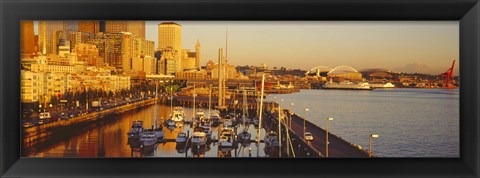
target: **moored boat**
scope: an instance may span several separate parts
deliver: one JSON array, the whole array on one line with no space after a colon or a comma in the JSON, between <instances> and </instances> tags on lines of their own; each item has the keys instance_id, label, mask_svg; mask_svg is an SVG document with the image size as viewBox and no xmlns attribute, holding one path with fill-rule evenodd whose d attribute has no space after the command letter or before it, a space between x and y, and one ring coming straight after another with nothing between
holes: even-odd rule
<instances>
[{"instance_id":1,"label":"moored boat","mask_svg":"<svg viewBox=\"0 0 480 178\"><path fill-rule=\"evenodd\" d=\"M157 140L156 136L154 132L143 132L141 137L140 140L141 141L143 146L146 147L152 146L156 144Z\"/></svg>"},{"instance_id":2,"label":"moored boat","mask_svg":"<svg viewBox=\"0 0 480 178\"><path fill-rule=\"evenodd\" d=\"M129 139L136 139L140 138L141 135L143 131L143 121L137 120L136 120L132 122L132 125L130 130L127 134Z\"/></svg>"},{"instance_id":3,"label":"moored boat","mask_svg":"<svg viewBox=\"0 0 480 178\"><path fill-rule=\"evenodd\" d=\"M206 134L205 132L201 132L195 131L192 136L192 144L196 146L202 146L206 145L207 137L206 139Z\"/></svg>"}]
</instances>

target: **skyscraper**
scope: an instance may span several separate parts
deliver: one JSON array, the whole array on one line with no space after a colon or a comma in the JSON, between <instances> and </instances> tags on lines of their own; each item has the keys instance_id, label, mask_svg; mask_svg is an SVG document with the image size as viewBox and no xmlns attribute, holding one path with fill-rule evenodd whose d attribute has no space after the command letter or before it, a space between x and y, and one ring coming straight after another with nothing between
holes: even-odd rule
<instances>
[{"instance_id":1,"label":"skyscraper","mask_svg":"<svg viewBox=\"0 0 480 178\"><path fill-rule=\"evenodd\" d=\"M34 25L33 21L22 21L21 24L21 54L24 55L29 55L33 53L34 53L35 42Z\"/></svg>"},{"instance_id":2,"label":"skyscraper","mask_svg":"<svg viewBox=\"0 0 480 178\"><path fill-rule=\"evenodd\" d=\"M91 33L94 34L99 32L100 30L100 22L98 21L78 21L78 31L81 32Z\"/></svg>"},{"instance_id":3,"label":"skyscraper","mask_svg":"<svg viewBox=\"0 0 480 178\"><path fill-rule=\"evenodd\" d=\"M40 21L38 22L39 26L38 31L40 52L43 54L56 54L57 50L57 46L56 45L60 39L64 39L71 40L67 38L70 33L73 33L78 31L78 22L76 21ZM61 33L61 36L58 35Z\"/></svg>"},{"instance_id":4,"label":"skyscraper","mask_svg":"<svg viewBox=\"0 0 480 178\"><path fill-rule=\"evenodd\" d=\"M111 33L126 32L130 32L134 35L139 38L145 38L145 21L105 21L105 32Z\"/></svg>"},{"instance_id":5,"label":"skyscraper","mask_svg":"<svg viewBox=\"0 0 480 178\"><path fill-rule=\"evenodd\" d=\"M132 33L133 34L138 38L146 39L145 38L145 30L146 32L145 25L145 21L127 21L127 31Z\"/></svg>"},{"instance_id":6,"label":"skyscraper","mask_svg":"<svg viewBox=\"0 0 480 178\"><path fill-rule=\"evenodd\" d=\"M131 33L127 32L123 32L119 33L98 33L93 37L89 39L86 43L90 44L94 44L98 49L99 54L103 59L104 63L108 64L109 66L113 66L119 69L128 70L132 69L132 62L134 55L135 51L134 49L135 39Z\"/></svg>"},{"instance_id":7,"label":"skyscraper","mask_svg":"<svg viewBox=\"0 0 480 178\"><path fill-rule=\"evenodd\" d=\"M197 42L195 46L195 68L200 69L200 62L201 50L201 46L198 39L197 38Z\"/></svg>"},{"instance_id":8,"label":"skyscraper","mask_svg":"<svg viewBox=\"0 0 480 178\"><path fill-rule=\"evenodd\" d=\"M43 54L51 54L55 52L56 50L54 49L55 47L53 39L56 35L58 30L59 31L63 31L64 27L64 21L39 21L39 30L38 28L39 42L40 52Z\"/></svg>"},{"instance_id":9,"label":"skyscraper","mask_svg":"<svg viewBox=\"0 0 480 178\"><path fill-rule=\"evenodd\" d=\"M160 23L158 26L158 50L164 50L168 48L172 49L179 53L181 52L181 25L178 24L173 22L163 22L165 23Z\"/></svg>"}]
</instances>

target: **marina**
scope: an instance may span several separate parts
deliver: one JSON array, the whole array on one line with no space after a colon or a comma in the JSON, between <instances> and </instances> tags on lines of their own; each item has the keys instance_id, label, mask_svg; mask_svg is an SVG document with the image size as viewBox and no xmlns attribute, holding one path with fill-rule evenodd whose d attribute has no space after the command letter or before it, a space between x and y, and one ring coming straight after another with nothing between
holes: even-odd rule
<instances>
[{"instance_id":1,"label":"marina","mask_svg":"<svg viewBox=\"0 0 480 178\"><path fill-rule=\"evenodd\" d=\"M256 114L258 111L255 105L249 106L241 101L233 108L229 108L227 112L220 112L203 107L195 107L196 119L192 119L194 115L194 108L183 107L184 122L175 122L171 125L167 124L172 111L180 111L181 106L162 103L155 104L153 99L92 113L69 120L54 122L39 126L25 129L24 134L30 134L26 139L41 138L42 145L35 144L35 141L27 142L24 154L32 156L100 157L252 157L279 157L278 150L272 149L282 145L282 157L324 157L326 156L325 143L326 136L325 123L321 118L330 116L334 118L329 127L329 157L368 157L369 146L368 134L373 132L382 136L373 141L373 156L385 157L412 156L423 154L433 146L438 149L429 152L431 156L437 155L451 157L458 155L458 148L442 146L441 142L453 142L447 145L455 145L455 133L458 128L458 121L450 120L440 121L431 120L443 117L427 117L423 115L445 107L454 107L459 103L455 102L459 91L434 89L377 89L370 92L358 92L351 90L302 90L299 94L287 95L269 95L264 102L264 107L260 140L257 140L259 120ZM408 112L396 109L412 100L405 98L405 94L413 98L418 104L410 104L412 109L423 103L453 100L440 105L434 105L423 110L431 112ZM201 126L207 140L204 147L194 147L191 139L195 132L192 125L196 120ZM349 103L360 108L349 112L334 112L343 102L334 98L343 96L353 98ZM155 118L163 133L163 138L150 134L134 135L135 132L151 129L155 123ZM439 136L440 130L427 133L417 130L410 130L415 124L422 128L431 127L432 123L451 134ZM284 111L281 115L283 119L281 141L278 134L278 101ZM302 138L303 118L306 118L306 131L312 134L312 142ZM367 113L380 108L392 114L389 115L372 115ZM314 98L327 100L330 102L316 102L318 109L314 109L309 101ZM130 142L138 137L147 139L149 146L144 147L141 142ZM400 132L395 132L387 126L380 127L380 124L395 125ZM407 139L412 141L416 134L418 141L414 143L406 143ZM393 98L396 102L389 102L381 98ZM285 146L287 139L292 143L289 149ZM431 118L425 122L414 118ZM74 128L80 128L68 133L64 130ZM453 112L447 114L451 117L457 115ZM404 147L401 143L408 145L416 147ZM285 128L289 130L288 139ZM45 133L40 136L34 133ZM89 121L93 116L97 119ZM391 140L387 143L383 138ZM113 111L120 112L113 115ZM400 139L394 135L401 135ZM310 108L308 112L303 109ZM203 137L203 133L197 136ZM368 99L368 104L364 103Z\"/></svg>"}]
</instances>

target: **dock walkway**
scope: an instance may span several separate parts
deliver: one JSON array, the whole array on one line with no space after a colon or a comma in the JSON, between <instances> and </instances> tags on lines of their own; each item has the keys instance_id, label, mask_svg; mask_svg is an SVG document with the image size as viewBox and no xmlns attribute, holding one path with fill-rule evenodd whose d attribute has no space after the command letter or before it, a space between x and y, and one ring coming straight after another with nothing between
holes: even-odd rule
<instances>
[{"instance_id":1,"label":"dock walkway","mask_svg":"<svg viewBox=\"0 0 480 178\"><path fill-rule=\"evenodd\" d=\"M368 152L360 149L355 145L329 132L329 157L346 158L368 158ZM326 154L325 139L326 141L326 131L323 129L307 120L305 121L306 128L306 132L310 132L314 137L313 141L309 143L313 150L317 150L320 151L321 155L325 156ZM291 118L292 119L290 128L293 133L300 138L303 138L303 118L295 114L293 114ZM269 113L270 117L274 116L277 120L278 114Z\"/></svg>"}]
</instances>

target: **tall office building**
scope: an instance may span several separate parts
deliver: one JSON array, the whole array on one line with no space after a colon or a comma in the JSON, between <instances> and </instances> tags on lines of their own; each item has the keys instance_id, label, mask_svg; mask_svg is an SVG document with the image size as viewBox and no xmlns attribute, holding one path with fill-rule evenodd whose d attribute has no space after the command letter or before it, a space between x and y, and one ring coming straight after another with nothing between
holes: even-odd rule
<instances>
[{"instance_id":1,"label":"tall office building","mask_svg":"<svg viewBox=\"0 0 480 178\"><path fill-rule=\"evenodd\" d=\"M173 22L163 22L165 23L160 23L158 26L158 50L172 49L178 52L179 54L181 51L181 25L178 24Z\"/></svg>"},{"instance_id":2,"label":"tall office building","mask_svg":"<svg viewBox=\"0 0 480 178\"><path fill-rule=\"evenodd\" d=\"M133 34L138 38L140 38L145 39L145 33L146 29L145 28L145 21L127 21L127 32L131 32Z\"/></svg>"},{"instance_id":3,"label":"tall office building","mask_svg":"<svg viewBox=\"0 0 480 178\"><path fill-rule=\"evenodd\" d=\"M35 49L35 42L34 25L33 21L21 21L21 54L24 55L30 55L34 53Z\"/></svg>"},{"instance_id":4,"label":"tall office building","mask_svg":"<svg viewBox=\"0 0 480 178\"><path fill-rule=\"evenodd\" d=\"M71 40L69 39L68 38L68 34L79 31L78 30L78 22L76 21L39 21L38 23L39 27L38 30L39 40L39 44L40 52L43 54L56 54L58 41L60 39L64 39ZM61 33L61 36L58 35Z\"/></svg>"},{"instance_id":5,"label":"tall office building","mask_svg":"<svg viewBox=\"0 0 480 178\"><path fill-rule=\"evenodd\" d=\"M78 32L82 32L94 34L100 32L100 22L98 21L78 21Z\"/></svg>"},{"instance_id":6,"label":"tall office building","mask_svg":"<svg viewBox=\"0 0 480 178\"><path fill-rule=\"evenodd\" d=\"M122 32L120 33L99 33L95 35L96 36L91 38L85 43L96 45L100 56L103 58L103 62L118 69L128 70L132 69L132 61L134 57L135 49L135 39L131 33L127 32Z\"/></svg>"},{"instance_id":7,"label":"tall office building","mask_svg":"<svg viewBox=\"0 0 480 178\"><path fill-rule=\"evenodd\" d=\"M201 46L198 39L197 38L197 42L195 46L195 68L200 69L200 62L201 50Z\"/></svg>"},{"instance_id":8,"label":"tall office building","mask_svg":"<svg viewBox=\"0 0 480 178\"><path fill-rule=\"evenodd\" d=\"M130 32L137 37L145 39L145 21L119 21L115 20L113 21L105 21L105 31L103 32L111 33L126 32Z\"/></svg>"},{"instance_id":9,"label":"tall office building","mask_svg":"<svg viewBox=\"0 0 480 178\"><path fill-rule=\"evenodd\" d=\"M54 46L55 46L53 39L56 35L57 31L63 31L64 27L64 21L39 21L38 23L39 27L38 31L40 52L43 54L51 54L55 52Z\"/></svg>"}]
</instances>

